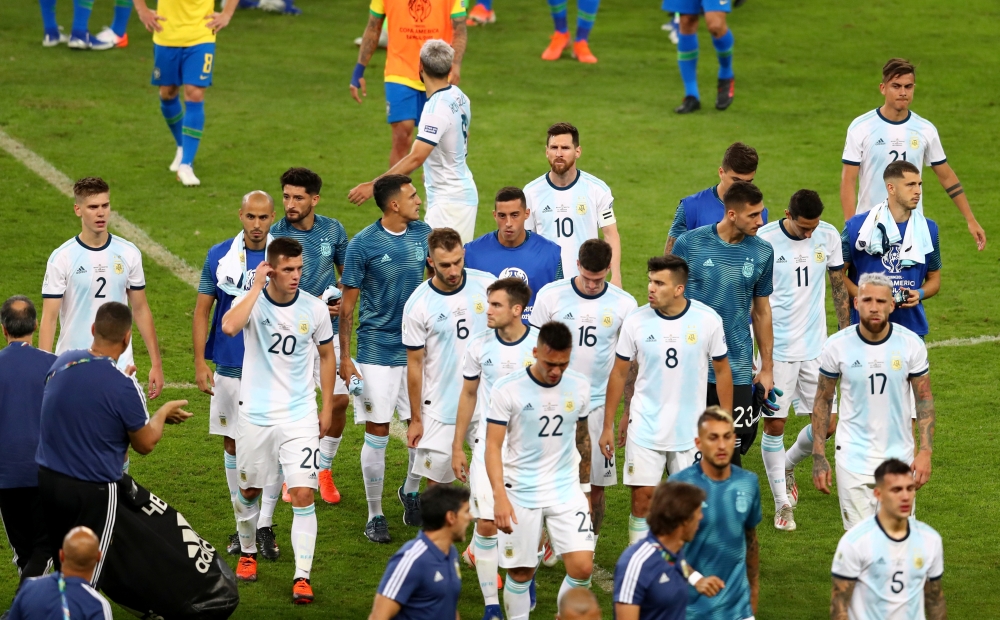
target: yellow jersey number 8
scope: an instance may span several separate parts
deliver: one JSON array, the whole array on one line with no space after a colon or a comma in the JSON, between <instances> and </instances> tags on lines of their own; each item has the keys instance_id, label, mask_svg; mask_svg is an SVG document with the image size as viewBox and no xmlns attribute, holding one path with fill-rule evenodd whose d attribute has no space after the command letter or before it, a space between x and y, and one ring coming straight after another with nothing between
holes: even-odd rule
<instances>
[{"instance_id":1,"label":"yellow jersey number 8","mask_svg":"<svg viewBox=\"0 0 1000 620\"><path fill-rule=\"evenodd\" d=\"M207 53L204 56L204 62L203 66L202 73L209 74L212 70L213 59L213 54Z\"/></svg>"}]
</instances>

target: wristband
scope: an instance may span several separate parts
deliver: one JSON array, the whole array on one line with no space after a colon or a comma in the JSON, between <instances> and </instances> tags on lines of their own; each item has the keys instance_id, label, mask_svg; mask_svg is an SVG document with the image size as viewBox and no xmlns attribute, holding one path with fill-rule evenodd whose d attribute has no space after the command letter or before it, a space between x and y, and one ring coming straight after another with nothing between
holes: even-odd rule
<instances>
[{"instance_id":1,"label":"wristband","mask_svg":"<svg viewBox=\"0 0 1000 620\"><path fill-rule=\"evenodd\" d=\"M357 88L360 88L360 79L363 78L366 66L360 63L357 63L354 69L351 80L351 85Z\"/></svg>"},{"instance_id":2,"label":"wristband","mask_svg":"<svg viewBox=\"0 0 1000 620\"><path fill-rule=\"evenodd\" d=\"M588 483L580 483L580 487L583 492L586 493L590 493L591 491L591 485L588 481Z\"/></svg>"},{"instance_id":3,"label":"wristband","mask_svg":"<svg viewBox=\"0 0 1000 620\"><path fill-rule=\"evenodd\" d=\"M919 296L919 300L923 301L925 294L925 292L923 288L918 288L917 291Z\"/></svg>"},{"instance_id":4,"label":"wristband","mask_svg":"<svg viewBox=\"0 0 1000 620\"><path fill-rule=\"evenodd\" d=\"M696 587L697 582L704 578L700 572L694 571L688 578L688 582L692 587Z\"/></svg>"}]
</instances>

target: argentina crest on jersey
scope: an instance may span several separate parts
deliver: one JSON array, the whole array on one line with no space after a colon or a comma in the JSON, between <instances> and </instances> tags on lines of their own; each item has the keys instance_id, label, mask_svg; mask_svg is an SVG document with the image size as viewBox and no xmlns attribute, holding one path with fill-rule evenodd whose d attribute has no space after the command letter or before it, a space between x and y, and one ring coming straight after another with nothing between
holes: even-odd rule
<instances>
[{"instance_id":1,"label":"argentina crest on jersey","mask_svg":"<svg viewBox=\"0 0 1000 620\"><path fill-rule=\"evenodd\" d=\"M332 246L328 240L323 240L320 245L320 249L321 253L324 257L329 257L332 253Z\"/></svg>"},{"instance_id":2,"label":"argentina crest on jersey","mask_svg":"<svg viewBox=\"0 0 1000 620\"><path fill-rule=\"evenodd\" d=\"M601 321L601 325L606 328L612 327L613 323L613 309L609 307L605 307L602 311Z\"/></svg>"},{"instance_id":3,"label":"argentina crest on jersey","mask_svg":"<svg viewBox=\"0 0 1000 620\"><path fill-rule=\"evenodd\" d=\"M735 507L738 512L742 514L747 512L750 506L750 499L748 495L745 491L739 490L741 491L737 491L737 495L735 503Z\"/></svg>"},{"instance_id":4,"label":"argentina crest on jersey","mask_svg":"<svg viewBox=\"0 0 1000 620\"><path fill-rule=\"evenodd\" d=\"M754 265L751 258L747 258L742 268L742 275L746 278L750 278L753 274L754 269Z\"/></svg>"}]
</instances>

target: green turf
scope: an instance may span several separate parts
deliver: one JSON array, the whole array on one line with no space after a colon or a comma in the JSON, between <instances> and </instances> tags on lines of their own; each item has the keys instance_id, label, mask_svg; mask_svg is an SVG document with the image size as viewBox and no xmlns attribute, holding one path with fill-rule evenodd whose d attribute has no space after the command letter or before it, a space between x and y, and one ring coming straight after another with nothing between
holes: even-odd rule
<instances>
[{"instance_id":1,"label":"green turf","mask_svg":"<svg viewBox=\"0 0 1000 620\"><path fill-rule=\"evenodd\" d=\"M498 24L472 30L461 86L474 102L469 158L485 206L501 185L523 185L544 172L544 129L552 122L569 119L583 131L583 168L607 181L614 191L625 255L624 286L642 300L645 258L660 251L678 199L712 184L723 149L737 139L755 146L762 155L757 181L774 215L797 188L816 188L828 204L827 221L842 225L837 192L844 135L852 118L879 105L879 69L888 56L907 56L919 66L915 110L935 123L982 225L993 235L988 251L977 253L961 219L929 170L926 180L926 213L940 224L944 265L942 294L926 303L934 340L999 333L995 284L1000 236L1000 186L991 149L1000 137L1000 88L989 76L998 50L997 4L987 0L942 5L928 0L878 0L866 3L752 1L732 15L738 99L725 114L713 110L715 59L708 34L701 31L701 87L706 110L684 118L671 113L682 96L673 47L658 26L665 20L656 3L605 0L590 42L600 64L545 63L537 59L551 30L547 7L541 0L501 0ZM344 199L348 188L385 170L389 145L381 78L385 53L377 52L368 71L369 98L361 107L350 100L347 85L367 13L364 2L299 0L305 14L297 19L241 11L219 38L213 87L206 98L206 129L196 165L203 187L184 190L166 169L174 150L150 81L151 39L133 18L130 47L99 54L42 48L37 4L8 2L0 22L0 127L73 178L96 174L110 181L114 207L195 268L200 268L207 247L239 231L235 215L241 195L259 187L278 195L278 175L290 165L316 169L327 182L319 212L339 218L352 235L378 217L374 206L353 207ZM920 493L918 515L944 536L947 569L944 584L954 618L982 617L1000 604L997 499L1000 487L992 473L998 431L989 404L998 400L997 343L965 348L937 348L930 352L940 420L933 481ZM343 504L318 507L320 526L313 580L318 602L308 609L293 609L288 601L292 565L288 535L292 510L280 503L275 520L285 556L275 565L262 562L259 583L242 586L238 618L295 617L365 618L385 562L397 546L416 532L401 525L401 508L391 495L405 474L406 452L398 441L390 443L385 504L395 544L375 547L362 537L366 511L358 463L362 431L350 424L335 464ZM836 500L811 490L804 468L798 532L778 534L765 521L761 529L761 618L817 618L825 615L829 597L829 566L841 529ZM189 398L194 420L169 432L152 456L132 458L135 477L183 512L202 535L220 547L234 527L222 470L221 441L206 435L208 398L194 390L170 390L163 398ZM47 253L79 230L68 200L8 155L0 153L1 244L8 256L0 294L29 293L37 302ZM192 382L190 324L195 291L147 258L148 295L156 320L168 382ZM609 571L626 543L627 492L613 488L596 562ZM552 617L561 571L541 570L537 617ZM464 618L481 617L481 599L473 572L466 569L461 609ZM16 580L10 565L0 570L0 602L10 599ZM91 29L110 22L112 3L97 3ZM786 446L805 422L794 418L786 429ZM70 26L71 4L58 5L60 23ZM476 229L482 234L493 224L484 207ZM747 458L749 468L762 474L758 449ZM610 618L610 597L595 586L602 604Z\"/></svg>"}]
</instances>

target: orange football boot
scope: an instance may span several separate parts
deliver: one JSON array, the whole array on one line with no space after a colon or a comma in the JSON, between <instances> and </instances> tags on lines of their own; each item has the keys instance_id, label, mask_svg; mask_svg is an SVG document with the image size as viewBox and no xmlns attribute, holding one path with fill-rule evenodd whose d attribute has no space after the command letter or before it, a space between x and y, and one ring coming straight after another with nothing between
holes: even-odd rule
<instances>
[{"instance_id":1,"label":"orange football boot","mask_svg":"<svg viewBox=\"0 0 1000 620\"><path fill-rule=\"evenodd\" d=\"M570 37L569 32L564 33L554 32L548 46L542 54L541 59L551 61L558 60L561 56L565 48L569 42Z\"/></svg>"},{"instance_id":2,"label":"orange football boot","mask_svg":"<svg viewBox=\"0 0 1000 620\"><path fill-rule=\"evenodd\" d=\"M341 500L341 495L334 482L331 470L327 469L321 469L319 476L319 487L321 496L324 501L329 504L338 504Z\"/></svg>"},{"instance_id":3,"label":"orange football boot","mask_svg":"<svg viewBox=\"0 0 1000 620\"><path fill-rule=\"evenodd\" d=\"M466 24L469 26L483 25L488 24L495 23L496 19L495 12L491 10L487 10L482 4L478 4L469 12Z\"/></svg>"},{"instance_id":4,"label":"orange football boot","mask_svg":"<svg viewBox=\"0 0 1000 620\"><path fill-rule=\"evenodd\" d=\"M593 64L597 63L598 59L593 54L590 50L587 40L581 40L574 42L572 56L582 63Z\"/></svg>"}]
</instances>

